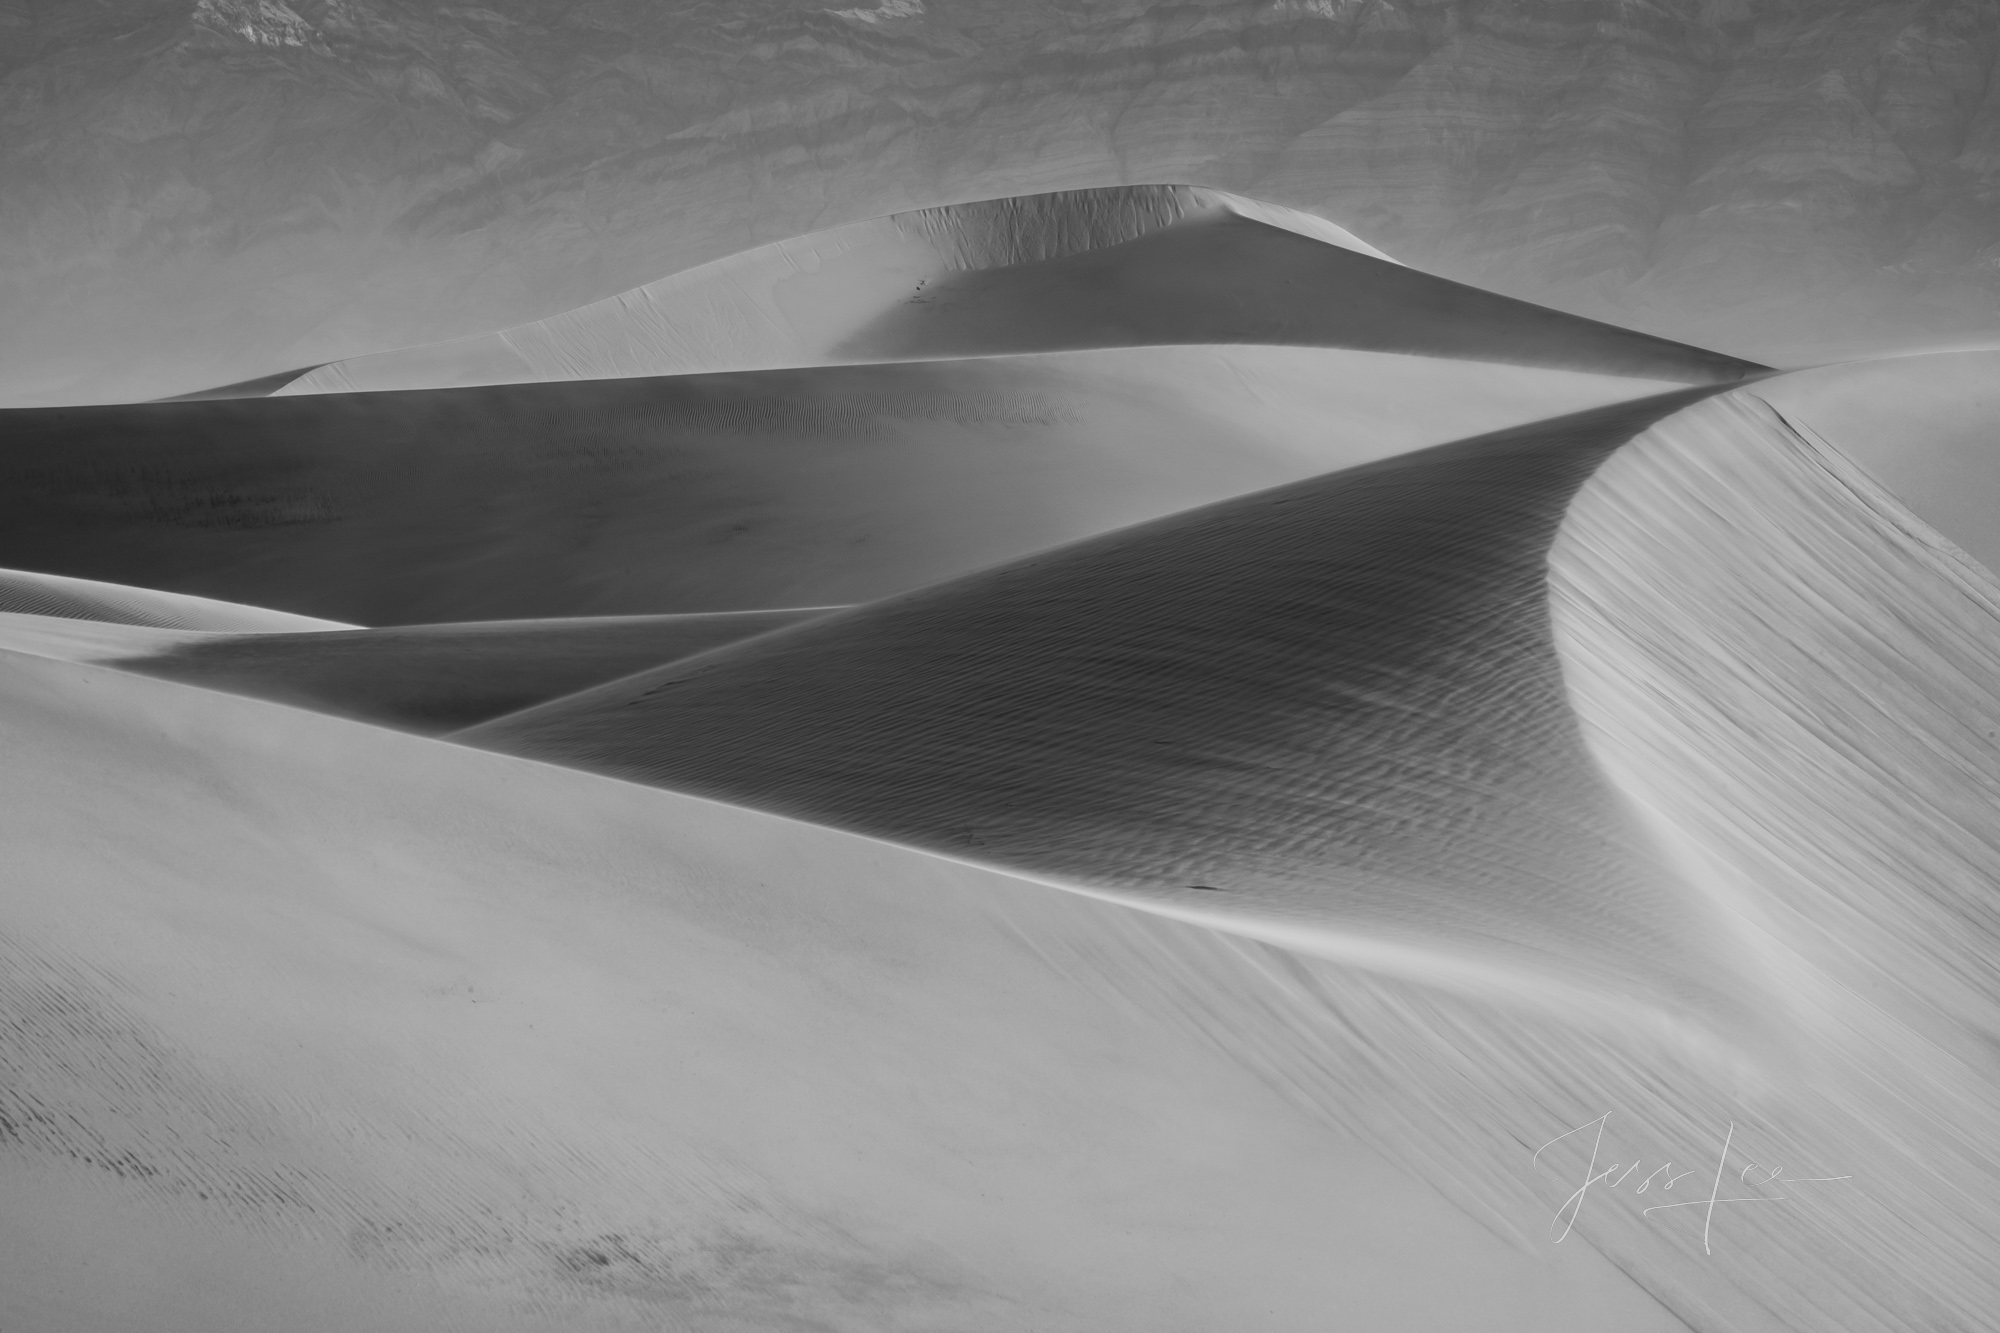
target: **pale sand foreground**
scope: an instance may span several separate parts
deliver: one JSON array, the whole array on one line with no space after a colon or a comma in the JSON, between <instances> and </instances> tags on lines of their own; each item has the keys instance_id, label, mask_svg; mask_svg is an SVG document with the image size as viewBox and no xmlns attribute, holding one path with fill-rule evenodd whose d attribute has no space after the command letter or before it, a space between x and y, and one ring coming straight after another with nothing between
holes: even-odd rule
<instances>
[{"instance_id":1,"label":"pale sand foreground","mask_svg":"<svg viewBox=\"0 0 2000 1333\"><path fill-rule=\"evenodd\" d=\"M0 753L6 753L5 1005L19 1020L0 1031L6 1208L0 1210L0 1323L32 1333L642 1329L1101 1330L1326 1329L1330 1310L1351 1326L1422 1330L1666 1330L1680 1325L1584 1246L1521 1254L1347 1137L1275 1096L1158 1002L1158 977L1122 991L1115 958L1168 937L1213 952L1207 932L1135 919L1125 910L832 831L103 668L0 653ZM1224 949L1184 1005L1256 993L1258 972Z\"/></svg>"},{"instance_id":2,"label":"pale sand foreground","mask_svg":"<svg viewBox=\"0 0 2000 1333\"><path fill-rule=\"evenodd\" d=\"M543 320L477 337L369 355L318 367L274 389L289 394L659 375L1167 344L1260 344L1339 348L1497 362L1690 383L1735 380L1761 366L1501 296L1404 267L1324 219L1214 190L1182 185L1138 185L1021 196L918 210L843 226L747 251Z\"/></svg>"},{"instance_id":3,"label":"pale sand foreground","mask_svg":"<svg viewBox=\"0 0 2000 1333\"><path fill-rule=\"evenodd\" d=\"M1143 349L726 375L0 413L0 563L189 592L371 625L481 619L739 610L868 600L1196 504L1566 410L1638 397L1663 386L1632 378L1375 353L1256 347Z\"/></svg>"}]
</instances>

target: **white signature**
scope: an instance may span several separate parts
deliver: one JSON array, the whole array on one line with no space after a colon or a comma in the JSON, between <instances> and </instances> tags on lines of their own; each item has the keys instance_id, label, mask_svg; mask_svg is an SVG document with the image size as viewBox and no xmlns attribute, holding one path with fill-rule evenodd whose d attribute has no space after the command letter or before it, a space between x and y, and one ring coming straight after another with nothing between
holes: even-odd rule
<instances>
[{"instance_id":1,"label":"white signature","mask_svg":"<svg viewBox=\"0 0 2000 1333\"><path fill-rule=\"evenodd\" d=\"M1583 1182L1558 1210L1550 1226L1555 1244L1569 1236L1591 1187L1624 1170L1604 1188L1616 1189L1635 1173L1642 1161L1614 1162L1600 1171L1597 1166L1606 1123L1612 1112L1558 1135L1536 1151L1530 1165L1538 1165L1542 1153L1567 1138L1595 1127L1596 1133ZM1790 1196L1762 1194L1726 1197L1721 1194L1723 1177L1733 1141L1734 1125L1730 1122L1716 1163L1709 1194L1704 1198L1654 1205L1642 1209L1642 1215L1678 1208L1699 1207L1704 1209L1703 1242L1704 1254L1712 1254L1711 1233L1715 1208L1725 1204L1784 1201ZM1759 1189L1775 1183L1790 1185L1851 1180L1851 1175L1828 1177L1791 1177L1783 1175L1783 1168L1753 1161L1739 1170L1739 1184ZM1664 1174L1661 1192L1673 1189L1674 1183L1694 1173L1694 1168L1674 1174L1670 1160L1642 1178L1634 1193L1646 1194ZM1749 1182L1749 1174L1763 1169L1766 1173L1759 1181Z\"/></svg>"}]
</instances>

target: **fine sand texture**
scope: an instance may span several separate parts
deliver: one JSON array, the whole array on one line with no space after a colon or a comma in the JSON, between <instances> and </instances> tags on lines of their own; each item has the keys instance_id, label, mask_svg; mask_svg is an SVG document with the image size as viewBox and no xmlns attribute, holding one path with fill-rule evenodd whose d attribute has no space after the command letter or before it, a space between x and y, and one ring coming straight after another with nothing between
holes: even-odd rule
<instances>
[{"instance_id":1,"label":"fine sand texture","mask_svg":"<svg viewBox=\"0 0 2000 1333\"><path fill-rule=\"evenodd\" d=\"M272 385L276 393L299 394L650 375L1171 344L1275 344L1437 356L1689 383L1733 381L1761 366L1525 303L1401 266L1325 220L1212 190L1163 184L1063 192L925 209L843 226L739 254L542 321L482 336L331 363Z\"/></svg>"},{"instance_id":2,"label":"fine sand texture","mask_svg":"<svg viewBox=\"0 0 2000 1333\"><path fill-rule=\"evenodd\" d=\"M0 833L10 850L0 913L0 1124L0 1322L29 1333L631 1333L637 1329L1201 1333L1223 1328L1322 1333L1329 1317L1416 1333L1666 1333L1680 1323L1585 1243L1517 1249L1338 1128L1309 1098L1281 1096L1189 1017L1225 1011L1263 1031L1264 971L1209 932L833 831L102 667L0 653Z\"/></svg>"},{"instance_id":3,"label":"fine sand texture","mask_svg":"<svg viewBox=\"0 0 2000 1333\"><path fill-rule=\"evenodd\" d=\"M0 412L0 564L199 594L366 625L590 615L660 614L852 603L883 596L1208 501L1565 410L1625 399L1662 386L1628 378L1373 353L1274 348L1164 348L926 363L407 392Z\"/></svg>"},{"instance_id":4,"label":"fine sand texture","mask_svg":"<svg viewBox=\"0 0 2000 1333\"><path fill-rule=\"evenodd\" d=\"M92 654L89 659L181 682L287 703L430 735L451 731L715 647L809 620L833 607L668 616L580 617L545 620L453 623L315 633L182 636L170 643ZM0 626L0 647L9 645L6 627Z\"/></svg>"}]
</instances>

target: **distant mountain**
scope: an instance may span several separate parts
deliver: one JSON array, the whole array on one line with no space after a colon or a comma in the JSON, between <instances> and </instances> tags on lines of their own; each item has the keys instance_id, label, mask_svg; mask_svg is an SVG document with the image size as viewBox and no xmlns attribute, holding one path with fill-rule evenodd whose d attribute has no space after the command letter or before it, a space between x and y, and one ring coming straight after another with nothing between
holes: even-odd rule
<instances>
[{"instance_id":1,"label":"distant mountain","mask_svg":"<svg viewBox=\"0 0 2000 1333\"><path fill-rule=\"evenodd\" d=\"M41 403L157 396L528 322L757 245L899 210L1038 190L1188 180L1321 214L1411 265L1567 310L1781 364L1859 348L2000 338L2000 91L1988 96L2000 11L1988 0L1297 0L1202 4L1035 0L895 0L845 7L784 0L496 0L482 8L371 0L0 0L0 402Z\"/></svg>"}]
</instances>

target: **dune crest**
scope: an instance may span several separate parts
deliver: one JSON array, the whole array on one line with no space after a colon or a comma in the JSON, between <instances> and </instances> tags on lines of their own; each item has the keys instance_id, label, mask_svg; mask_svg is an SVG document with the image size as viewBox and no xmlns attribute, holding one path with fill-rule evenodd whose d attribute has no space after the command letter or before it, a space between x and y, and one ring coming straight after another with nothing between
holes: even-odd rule
<instances>
[{"instance_id":1,"label":"dune crest","mask_svg":"<svg viewBox=\"0 0 2000 1333\"><path fill-rule=\"evenodd\" d=\"M1736 379L1760 366L1518 301L1403 267L1322 218L1185 184L1068 191L930 208L859 222L744 252L547 319L486 335L329 363L282 384L282 395L695 373L1159 344L1268 343L1457 357L1692 383Z\"/></svg>"}]
</instances>

